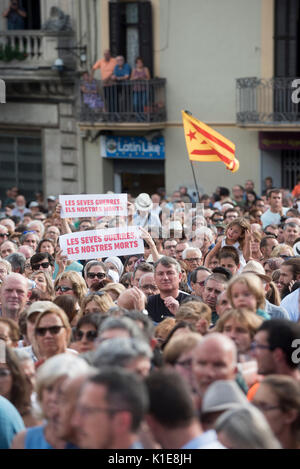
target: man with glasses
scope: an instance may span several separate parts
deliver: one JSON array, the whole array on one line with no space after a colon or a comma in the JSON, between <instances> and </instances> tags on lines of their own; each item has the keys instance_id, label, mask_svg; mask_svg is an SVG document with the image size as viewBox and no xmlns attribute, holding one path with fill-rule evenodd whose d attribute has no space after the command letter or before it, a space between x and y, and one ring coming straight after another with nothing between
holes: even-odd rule
<instances>
[{"instance_id":1,"label":"man with glasses","mask_svg":"<svg viewBox=\"0 0 300 469\"><path fill-rule=\"evenodd\" d=\"M183 292L179 291L179 284L182 277L181 268L177 261L171 257L165 256L156 261L154 275L155 282L159 290L159 294L149 296L146 308L151 319L157 323L162 321L166 317L174 317L178 309L181 302L190 295Z\"/></svg>"},{"instance_id":2,"label":"man with glasses","mask_svg":"<svg viewBox=\"0 0 300 469\"><path fill-rule=\"evenodd\" d=\"M38 253L33 255L30 260L31 267L32 271L37 271L41 270L49 273L51 277L52 277L54 270L54 258L47 252L43 252L45 253Z\"/></svg>"},{"instance_id":3,"label":"man with glasses","mask_svg":"<svg viewBox=\"0 0 300 469\"><path fill-rule=\"evenodd\" d=\"M140 279L139 282L139 289L141 289L148 299L151 295L154 295L159 294L159 290L155 282L154 273L150 272L148 273L144 273Z\"/></svg>"},{"instance_id":4,"label":"man with glasses","mask_svg":"<svg viewBox=\"0 0 300 469\"><path fill-rule=\"evenodd\" d=\"M182 255L183 251L189 247L189 243L186 241L181 240L181 241L178 242L175 249L176 253L176 260L178 261L182 260Z\"/></svg>"},{"instance_id":5,"label":"man with glasses","mask_svg":"<svg viewBox=\"0 0 300 469\"><path fill-rule=\"evenodd\" d=\"M202 299L203 291L204 291L205 281L212 273L211 270L203 266L201 266L192 271L190 278L190 281L192 290L192 294Z\"/></svg>"},{"instance_id":6,"label":"man with glasses","mask_svg":"<svg viewBox=\"0 0 300 469\"><path fill-rule=\"evenodd\" d=\"M163 246L163 254L166 256L173 257L171 258L176 258L176 251L177 241L174 239L168 239L164 241Z\"/></svg>"},{"instance_id":7,"label":"man with glasses","mask_svg":"<svg viewBox=\"0 0 300 469\"><path fill-rule=\"evenodd\" d=\"M51 227L50 225L45 234L45 238L53 240L56 246L59 237L60 235L60 231L57 227L52 225Z\"/></svg>"},{"instance_id":8,"label":"man with glasses","mask_svg":"<svg viewBox=\"0 0 300 469\"><path fill-rule=\"evenodd\" d=\"M5 226L1 225L0 226L0 246L6 241L7 241L10 234L9 234L8 230Z\"/></svg>"},{"instance_id":9,"label":"man with glasses","mask_svg":"<svg viewBox=\"0 0 300 469\"><path fill-rule=\"evenodd\" d=\"M142 449L142 445L138 440L138 433L145 414L148 409L148 398L145 386L141 379L133 373L122 369L116 368L111 370L107 369L102 371L98 374L87 379L81 389L72 423L77 430L79 446L83 449Z\"/></svg>"},{"instance_id":10,"label":"man with glasses","mask_svg":"<svg viewBox=\"0 0 300 469\"><path fill-rule=\"evenodd\" d=\"M104 287L103 280L107 278L107 269L106 265L102 262L98 261L91 261L86 264L86 265L84 269L84 277L88 288L91 289L92 285L96 285L97 284L102 283L102 287L99 288Z\"/></svg>"},{"instance_id":11,"label":"man with glasses","mask_svg":"<svg viewBox=\"0 0 300 469\"><path fill-rule=\"evenodd\" d=\"M263 256L263 259L261 260L262 264L263 262L271 257L271 253L274 247L278 246L278 242L274 235L267 235L261 240L260 245L260 250Z\"/></svg>"},{"instance_id":12,"label":"man with glasses","mask_svg":"<svg viewBox=\"0 0 300 469\"><path fill-rule=\"evenodd\" d=\"M299 364L299 351L297 355L297 346L299 349L300 328L300 324L283 319L273 319L268 321L264 321L257 331L252 344L252 352L257 362L258 368L258 374L265 375L276 374L287 375L300 382L300 372L298 368Z\"/></svg>"}]
</instances>

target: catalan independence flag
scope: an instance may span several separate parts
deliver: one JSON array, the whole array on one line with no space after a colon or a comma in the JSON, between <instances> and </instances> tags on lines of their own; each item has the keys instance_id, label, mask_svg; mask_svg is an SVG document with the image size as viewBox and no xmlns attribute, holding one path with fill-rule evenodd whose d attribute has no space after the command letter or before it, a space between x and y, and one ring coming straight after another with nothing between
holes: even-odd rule
<instances>
[{"instance_id":1,"label":"catalan independence flag","mask_svg":"<svg viewBox=\"0 0 300 469\"><path fill-rule=\"evenodd\" d=\"M229 170L234 173L239 169L239 163L235 156L235 144L205 124L182 110L183 123L188 154L191 161L208 162L222 161Z\"/></svg>"}]
</instances>

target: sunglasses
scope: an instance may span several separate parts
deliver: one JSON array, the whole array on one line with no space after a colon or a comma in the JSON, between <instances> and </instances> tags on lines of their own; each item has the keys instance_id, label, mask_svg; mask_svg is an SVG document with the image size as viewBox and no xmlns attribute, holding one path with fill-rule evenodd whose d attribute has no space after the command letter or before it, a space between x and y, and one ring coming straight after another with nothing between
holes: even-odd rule
<instances>
[{"instance_id":1,"label":"sunglasses","mask_svg":"<svg viewBox=\"0 0 300 469\"><path fill-rule=\"evenodd\" d=\"M57 291L61 291L62 293L66 293L65 292L73 290L73 288L69 287L57 286L55 289L56 293Z\"/></svg>"},{"instance_id":2,"label":"sunglasses","mask_svg":"<svg viewBox=\"0 0 300 469\"><path fill-rule=\"evenodd\" d=\"M87 274L87 278L91 279L95 279L97 277L98 279L102 279L106 277L106 274L104 273L99 272L101 273L89 273Z\"/></svg>"},{"instance_id":3,"label":"sunglasses","mask_svg":"<svg viewBox=\"0 0 300 469\"><path fill-rule=\"evenodd\" d=\"M86 332L86 333L80 330L76 331L75 332L75 339L76 341L80 341L84 338L85 338L90 342L94 342L98 335L97 331L89 330L91 331Z\"/></svg>"},{"instance_id":4,"label":"sunglasses","mask_svg":"<svg viewBox=\"0 0 300 469\"><path fill-rule=\"evenodd\" d=\"M32 266L32 270L36 271L40 269L40 267L41 267L45 269L49 267L50 265L50 263L48 262L43 262L45 263L37 264L33 264Z\"/></svg>"},{"instance_id":5,"label":"sunglasses","mask_svg":"<svg viewBox=\"0 0 300 469\"><path fill-rule=\"evenodd\" d=\"M0 237L2 238L7 237L9 237L9 233L0 233Z\"/></svg>"},{"instance_id":6,"label":"sunglasses","mask_svg":"<svg viewBox=\"0 0 300 469\"><path fill-rule=\"evenodd\" d=\"M51 335L55 335L59 334L60 330L63 328L65 328L65 326L52 326L50 327L38 327L35 329L36 335L41 336L45 336L47 331L49 331Z\"/></svg>"}]
</instances>

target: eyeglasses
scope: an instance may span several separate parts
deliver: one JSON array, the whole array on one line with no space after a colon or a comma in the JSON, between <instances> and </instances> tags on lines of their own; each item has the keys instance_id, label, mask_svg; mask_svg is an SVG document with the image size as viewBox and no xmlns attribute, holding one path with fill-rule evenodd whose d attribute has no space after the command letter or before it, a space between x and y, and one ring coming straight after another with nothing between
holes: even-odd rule
<instances>
[{"instance_id":1,"label":"eyeglasses","mask_svg":"<svg viewBox=\"0 0 300 469\"><path fill-rule=\"evenodd\" d=\"M276 234L269 232L265 232L265 235L272 236L277 239L278 236Z\"/></svg>"},{"instance_id":2,"label":"eyeglasses","mask_svg":"<svg viewBox=\"0 0 300 469\"><path fill-rule=\"evenodd\" d=\"M201 260L201 258L199 257L197 258L188 258L190 259L186 258L185 261L192 262L196 262L197 260L197 262Z\"/></svg>"},{"instance_id":3,"label":"eyeglasses","mask_svg":"<svg viewBox=\"0 0 300 469\"><path fill-rule=\"evenodd\" d=\"M63 293L73 290L73 288L69 287L57 286L55 289L56 293L57 291L61 291Z\"/></svg>"},{"instance_id":4,"label":"eyeglasses","mask_svg":"<svg viewBox=\"0 0 300 469\"><path fill-rule=\"evenodd\" d=\"M0 233L0 237L5 238L3 237L8 237L9 235L9 233Z\"/></svg>"},{"instance_id":5,"label":"eyeglasses","mask_svg":"<svg viewBox=\"0 0 300 469\"><path fill-rule=\"evenodd\" d=\"M40 269L41 266L42 268L47 269L50 265L50 263L48 262L44 262L40 264L33 264L32 266L32 270L36 271Z\"/></svg>"},{"instance_id":6,"label":"eyeglasses","mask_svg":"<svg viewBox=\"0 0 300 469\"><path fill-rule=\"evenodd\" d=\"M200 281L202 282L193 282L201 286L204 286L205 285L205 281Z\"/></svg>"},{"instance_id":7,"label":"eyeglasses","mask_svg":"<svg viewBox=\"0 0 300 469\"><path fill-rule=\"evenodd\" d=\"M91 279L95 279L97 277L98 279L102 279L106 277L106 274L102 272L98 272L100 273L89 273L87 274L87 278Z\"/></svg>"},{"instance_id":8,"label":"eyeglasses","mask_svg":"<svg viewBox=\"0 0 300 469\"><path fill-rule=\"evenodd\" d=\"M2 378L10 376L11 374L10 370L8 369L2 368L4 369L0 369L0 379L2 376Z\"/></svg>"},{"instance_id":9,"label":"eyeglasses","mask_svg":"<svg viewBox=\"0 0 300 469\"><path fill-rule=\"evenodd\" d=\"M79 413L84 416L88 416L93 414L97 412L98 414L99 412L106 413L111 414L111 415L115 413L121 412L126 409L103 408L99 407L89 407L82 405L77 405L76 409L78 413Z\"/></svg>"},{"instance_id":10,"label":"eyeglasses","mask_svg":"<svg viewBox=\"0 0 300 469\"><path fill-rule=\"evenodd\" d=\"M47 332L48 331L49 331L51 335L58 335L61 329L66 327L64 326L51 326L49 327L38 327L35 329L36 335L41 336L45 336Z\"/></svg>"},{"instance_id":11,"label":"eyeglasses","mask_svg":"<svg viewBox=\"0 0 300 469\"><path fill-rule=\"evenodd\" d=\"M152 285L148 284L150 285L144 285L140 287L144 290L150 289L149 290L155 291L157 288L157 286L156 285Z\"/></svg>"},{"instance_id":12,"label":"eyeglasses","mask_svg":"<svg viewBox=\"0 0 300 469\"><path fill-rule=\"evenodd\" d=\"M97 337L98 334L97 331L89 330L91 331L84 332L80 330L76 331L75 332L75 337L76 341L80 341L84 338L85 338L90 342L94 342Z\"/></svg>"},{"instance_id":13,"label":"eyeglasses","mask_svg":"<svg viewBox=\"0 0 300 469\"><path fill-rule=\"evenodd\" d=\"M263 349L270 350L270 347L267 345L259 344L255 342L252 342L250 347L252 351L253 350L258 349Z\"/></svg>"}]
</instances>

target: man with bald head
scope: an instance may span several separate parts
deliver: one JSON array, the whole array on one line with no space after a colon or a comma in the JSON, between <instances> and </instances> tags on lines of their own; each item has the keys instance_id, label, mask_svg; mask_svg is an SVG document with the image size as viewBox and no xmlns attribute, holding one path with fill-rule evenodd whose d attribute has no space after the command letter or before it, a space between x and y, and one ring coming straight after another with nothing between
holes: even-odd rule
<instances>
[{"instance_id":1,"label":"man with bald head","mask_svg":"<svg viewBox=\"0 0 300 469\"><path fill-rule=\"evenodd\" d=\"M147 298L147 300L149 296L158 294L159 290L155 282L154 273L148 272L150 273L146 273L140 278L139 283L139 289L143 291Z\"/></svg>"},{"instance_id":2,"label":"man with bald head","mask_svg":"<svg viewBox=\"0 0 300 469\"><path fill-rule=\"evenodd\" d=\"M199 397L202 399L208 387L214 382L218 380L235 380L237 372L237 352L236 347L233 341L225 335L218 333L213 333L203 337L202 340L194 350L193 372L198 388Z\"/></svg>"},{"instance_id":3,"label":"man with bald head","mask_svg":"<svg viewBox=\"0 0 300 469\"><path fill-rule=\"evenodd\" d=\"M19 317L21 313L22 313L26 306L28 295L28 282L26 278L20 274L16 273L12 273L5 278L2 285L0 298L1 298L2 313L2 317L10 318L18 322Z\"/></svg>"}]
</instances>

